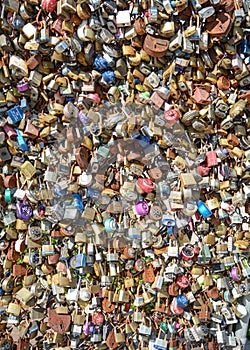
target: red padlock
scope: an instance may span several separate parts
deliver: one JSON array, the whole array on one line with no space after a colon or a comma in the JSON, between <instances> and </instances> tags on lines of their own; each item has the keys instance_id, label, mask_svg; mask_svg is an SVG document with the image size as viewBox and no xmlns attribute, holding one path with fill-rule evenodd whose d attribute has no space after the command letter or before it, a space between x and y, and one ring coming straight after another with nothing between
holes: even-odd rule
<instances>
[{"instance_id":1,"label":"red padlock","mask_svg":"<svg viewBox=\"0 0 250 350\"><path fill-rule=\"evenodd\" d=\"M197 173L203 177L208 175L210 171L210 168L208 166L204 165L199 165L197 169Z\"/></svg>"},{"instance_id":2,"label":"red padlock","mask_svg":"<svg viewBox=\"0 0 250 350\"><path fill-rule=\"evenodd\" d=\"M124 311L127 312L129 312L130 308L131 303L130 305L130 303L126 303L124 307Z\"/></svg>"},{"instance_id":3,"label":"red padlock","mask_svg":"<svg viewBox=\"0 0 250 350\"><path fill-rule=\"evenodd\" d=\"M177 277L176 282L177 286L182 289L184 289L188 287L190 283L189 284L189 279L188 277L184 275L181 275Z\"/></svg>"},{"instance_id":4,"label":"red padlock","mask_svg":"<svg viewBox=\"0 0 250 350\"><path fill-rule=\"evenodd\" d=\"M178 111L174 109L171 109L167 111L164 114L164 118L166 122L167 126L166 124L167 127L171 127L178 121L179 117L179 113Z\"/></svg>"},{"instance_id":5,"label":"red padlock","mask_svg":"<svg viewBox=\"0 0 250 350\"><path fill-rule=\"evenodd\" d=\"M144 191L146 193L151 193L155 188L154 184L150 179L146 178L139 178L138 180L138 184L142 191Z\"/></svg>"},{"instance_id":6,"label":"red padlock","mask_svg":"<svg viewBox=\"0 0 250 350\"><path fill-rule=\"evenodd\" d=\"M192 260L193 259L195 255L194 251L193 246L189 244L189 245L184 246L181 251L180 254L182 259L186 261Z\"/></svg>"},{"instance_id":7,"label":"red padlock","mask_svg":"<svg viewBox=\"0 0 250 350\"><path fill-rule=\"evenodd\" d=\"M51 13L56 9L57 5L57 0L42 0L41 5L42 9L47 12Z\"/></svg>"},{"instance_id":8,"label":"red padlock","mask_svg":"<svg viewBox=\"0 0 250 350\"><path fill-rule=\"evenodd\" d=\"M217 156L216 151L212 150L213 151L208 151L206 154L206 163L208 167L210 167L217 166L218 164Z\"/></svg>"}]
</instances>

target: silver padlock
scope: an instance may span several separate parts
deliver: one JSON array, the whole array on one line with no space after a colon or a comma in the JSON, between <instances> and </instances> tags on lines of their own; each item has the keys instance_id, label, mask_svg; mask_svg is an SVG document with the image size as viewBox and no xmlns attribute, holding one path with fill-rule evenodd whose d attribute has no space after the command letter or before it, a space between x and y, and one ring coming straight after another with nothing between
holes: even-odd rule
<instances>
[{"instance_id":1,"label":"silver padlock","mask_svg":"<svg viewBox=\"0 0 250 350\"><path fill-rule=\"evenodd\" d=\"M139 327L139 331L138 329L139 334L143 335L144 336L150 336L152 332L152 322L150 318L148 317L147 316L144 320L144 322L146 322L149 324L143 323L141 323Z\"/></svg>"},{"instance_id":2,"label":"silver padlock","mask_svg":"<svg viewBox=\"0 0 250 350\"><path fill-rule=\"evenodd\" d=\"M201 19L203 19L203 20L208 18L212 16L215 12L215 11L214 7L210 6L209 7L205 7L198 11L198 14Z\"/></svg>"},{"instance_id":3,"label":"silver padlock","mask_svg":"<svg viewBox=\"0 0 250 350\"><path fill-rule=\"evenodd\" d=\"M108 253L107 256L107 261L110 262L117 262L118 260L118 254L116 253Z\"/></svg>"},{"instance_id":4,"label":"silver padlock","mask_svg":"<svg viewBox=\"0 0 250 350\"><path fill-rule=\"evenodd\" d=\"M172 52L176 51L176 50L181 48L182 46L182 34L180 30L173 38L171 38L169 45L169 50Z\"/></svg>"},{"instance_id":5,"label":"silver padlock","mask_svg":"<svg viewBox=\"0 0 250 350\"><path fill-rule=\"evenodd\" d=\"M40 72L35 71L31 71L30 74L29 79L29 83L31 86L38 87L41 85L42 79L42 74L38 73Z\"/></svg>"},{"instance_id":6,"label":"silver padlock","mask_svg":"<svg viewBox=\"0 0 250 350\"><path fill-rule=\"evenodd\" d=\"M14 212L8 212L4 214L3 217L3 221L5 226L8 226L14 223L16 220L17 219Z\"/></svg>"},{"instance_id":7,"label":"silver padlock","mask_svg":"<svg viewBox=\"0 0 250 350\"><path fill-rule=\"evenodd\" d=\"M116 24L118 28L123 27L131 26L130 10L124 10L122 11L118 11L116 17Z\"/></svg>"},{"instance_id":8,"label":"silver padlock","mask_svg":"<svg viewBox=\"0 0 250 350\"><path fill-rule=\"evenodd\" d=\"M51 169L51 171L47 169L45 172L44 177L44 181L48 182L52 182L56 183L57 179L57 174L53 171Z\"/></svg>"},{"instance_id":9,"label":"silver padlock","mask_svg":"<svg viewBox=\"0 0 250 350\"><path fill-rule=\"evenodd\" d=\"M100 343L102 340L102 336L101 332L98 331L98 332L93 333L91 337L91 342L96 343Z\"/></svg>"},{"instance_id":10,"label":"silver padlock","mask_svg":"<svg viewBox=\"0 0 250 350\"><path fill-rule=\"evenodd\" d=\"M242 21L245 16L244 10L241 8L239 9L235 9L234 14L234 25L235 27L239 27L241 25Z\"/></svg>"}]
</instances>

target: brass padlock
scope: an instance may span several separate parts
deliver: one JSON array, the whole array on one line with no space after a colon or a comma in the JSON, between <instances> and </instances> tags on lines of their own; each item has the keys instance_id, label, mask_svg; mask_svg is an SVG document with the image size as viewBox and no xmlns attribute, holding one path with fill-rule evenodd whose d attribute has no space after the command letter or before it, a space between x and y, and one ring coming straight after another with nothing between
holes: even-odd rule
<instances>
[{"instance_id":1,"label":"brass padlock","mask_svg":"<svg viewBox=\"0 0 250 350\"><path fill-rule=\"evenodd\" d=\"M212 210L216 209L220 207L220 204L217 198L215 197L211 199L208 199L206 202L206 203L209 209Z\"/></svg>"}]
</instances>

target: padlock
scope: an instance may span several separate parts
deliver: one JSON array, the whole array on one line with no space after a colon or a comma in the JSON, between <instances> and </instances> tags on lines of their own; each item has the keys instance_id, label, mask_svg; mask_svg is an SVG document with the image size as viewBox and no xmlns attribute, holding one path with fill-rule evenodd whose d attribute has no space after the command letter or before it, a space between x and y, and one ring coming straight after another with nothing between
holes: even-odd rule
<instances>
[{"instance_id":1,"label":"padlock","mask_svg":"<svg viewBox=\"0 0 250 350\"><path fill-rule=\"evenodd\" d=\"M140 325L138 331L138 333L144 336L150 336L152 331L152 322L150 318L144 318L143 322Z\"/></svg>"},{"instance_id":2,"label":"padlock","mask_svg":"<svg viewBox=\"0 0 250 350\"><path fill-rule=\"evenodd\" d=\"M173 38L171 38L169 45L169 50L173 52L180 48L182 45L182 34L180 30Z\"/></svg>"},{"instance_id":3,"label":"padlock","mask_svg":"<svg viewBox=\"0 0 250 350\"><path fill-rule=\"evenodd\" d=\"M98 343L102 341L102 335L100 331L96 331L92 334L91 339L91 341L94 343Z\"/></svg>"},{"instance_id":4,"label":"padlock","mask_svg":"<svg viewBox=\"0 0 250 350\"><path fill-rule=\"evenodd\" d=\"M147 34L146 39L145 37L143 48L147 54L152 56L155 57L162 57L168 49L169 43L167 40L159 39L158 39Z\"/></svg>"},{"instance_id":5,"label":"padlock","mask_svg":"<svg viewBox=\"0 0 250 350\"><path fill-rule=\"evenodd\" d=\"M25 289L24 287L20 289L16 294L16 299L17 299L25 304L31 300L32 297L33 299L33 295L26 287Z\"/></svg>"},{"instance_id":6,"label":"padlock","mask_svg":"<svg viewBox=\"0 0 250 350\"><path fill-rule=\"evenodd\" d=\"M199 313L199 316L200 322L205 323L210 319L210 314L209 310L208 305L204 303L203 305L202 303L201 310Z\"/></svg>"},{"instance_id":7,"label":"padlock","mask_svg":"<svg viewBox=\"0 0 250 350\"><path fill-rule=\"evenodd\" d=\"M124 343L125 341L125 336L123 332L123 331L118 332L118 331L115 327L115 339L116 343L121 344L119 343Z\"/></svg>"},{"instance_id":8,"label":"padlock","mask_svg":"<svg viewBox=\"0 0 250 350\"><path fill-rule=\"evenodd\" d=\"M119 303L125 303L129 302L129 295L128 291L124 290L126 289L121 289L119 293L118 300Z\"/></svg>"}]
</instances>

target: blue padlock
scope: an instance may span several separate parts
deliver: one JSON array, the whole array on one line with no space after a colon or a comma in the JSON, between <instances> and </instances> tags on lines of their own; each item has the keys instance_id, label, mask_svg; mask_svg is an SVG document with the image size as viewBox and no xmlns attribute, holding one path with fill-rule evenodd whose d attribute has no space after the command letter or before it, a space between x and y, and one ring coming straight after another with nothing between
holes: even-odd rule
<instances>
[{"instance_id":1,"label":"blue padlock","mask_svg":"<svg viewBox=\"0 0 250 350\"><path fill-rule=\"evenodd\" d=\"M244 61L244 62L247 66L248 70L250 69L250 57L248 56ZM250 47L249 49L249 55L250 53Z\"/></svg>"},{"instance_id":2,"label":"blue padlock","mask_svg":"<svg viewBox=\"0 0 250 350\"><path fill-rule=\"evenodd\" d=\"M177 8L176 7L175 1L170 1L170 4L173 9Z\"/></svg>"},{"instance_id":3,"label":"blue padlock","mask_svg":"<svg viewBox=\"0 0 250 350\"><path fill-rule=\"evenodd\" d=\"M87 191L86 196L89 198L95 198L95 199L99 198L100 193L99 191L92 188L87 188Z\"/></svg>"},{"instance_id":4,"label":"blue padlock","mask_svg":"<svg viewBox=\"0 0 250 350\"><path fill-rule=\"evenodd\" d=\"M59 53L63 53L64 51L68 49L69 46L66 40L60 42L56 45L55 50L55 51ZM62 74L64 74L63 72Z\"/></svg>"},{"instance_id":5,"label":"blue padlock","mask_svg":"<svg viewBox=\"0 0 250 350\"><path fill-rule=\"evenodd\" d=\"M184 295L178 295L176 298L178 306L182 308L183 308L187 307L188 303L188 298Z\"/></svg>"},{"instance_id":6,"label":"blue padlock","mask_svg":"<svg viewBox=\"0 0 250 350\"><path fill-rule=\"evenodd\" d=\"M32 322L29 329L28 330L28 334L30 334L37 331L39 329L37 323L36 322Z\"/></svg>"},{"instance_id":7,"label":"blue padlock","mask_svg":"<svg viewBox=\"0 0 250 350\"><path fill-rule=\"evenodd\" d=\"M15 130L17 134L17 140L19 147L22 151L27 151L29 149L27 144L24 138L21 134L19 130L17 129L15 129Z\"/></svg>"},{"instance_id":8,"label":"blue padlock","mask_svg":"<svg viewBox=\"0 0 250 350\"><path fill-rule=\"evenodd\" d=\"M172 226L168 226L167 229L167 234L169 235L173 235L174 233L174 227Z\"/></svg>"},{"instance_id":9,"label":"blue padlock","mask_svg":"<svg viewBox=\"0 0 250 350\"><path fill-rule=\"evenodd\" d=\"M152 6L152 8L151 6L148 12L148 19L149 23L156 23L158 19L158 10L156 6Z\"/></svg>"},{"instance_id":10,"label":"blue padlock","mask_svg":"<svg viewBox=\"0 0 250 350\"><path fill-rule=\"evenodd\" d=\"M150 137L145 135L140 134L140 136L138 138L139 141L138 141L141 147L144 147L148 146L150 139Z\"/></svg>"},{"instance_id":11,"label":"blue padlock","mask_svg":"<svg viewBox=\"0 0 250 350\"><path fill-rule=\"evenodd\" d=\"M76 268L85 267L87 266L87 257L85 253L80 253L80 252L76 255L75 260L75 266Z\"/></svg>"},{"instance_id":12,"label":"blue padlock","mask_svg":"<svg viewBox=\"0 0 250 350\"><path fill-rule=\"evenodd\" d=\"M75 100L75 98L73 97L66 97L65 99L65 103L72 102L76 101Z\"/></svg>"},{"instance_id":13,"label":"blue padlock","mask_svg":"<svg viewBox=\"0 0 250 350\"><path fill-rule=\"evenodd\" d=\"M62 76L63 75L67 75L71 72L69 68L65 66L61 69Z\"/></svg>"},{"instance_id":14,"label":"blue padlock","mask_svg":"<svg viewBox=\"0 0 250 350\"><path fill-rule=\"evenodd\" d=\"M198 202L198 210L201 215L206 218L210 217L212 214L212 213L206 205L205 203L200 200Z\"/></svg>"},{"instance_id":15,"label":"blue padlock","mask_svg":"<svg viewBox=\"0 0 250 350\"><path fill-rule=\"evenodd\" d=\"M26 98L22 98L21 103L20 101L20 106L22 109L24 113L26 113L30 110L29 109L28 103Z\"/></svg>"},{"instance_id":16,"label":"blue padlock","mask_svg":"<svg viewBox=\"0 0 250 350\"><path fill-rule=\"evenodd\" d=\"M176 57L182 57L182 58L186 57L187 54L185 53L183 53L183 51L179 49L176 51L175 52Z\"/></svg>"},{"instance_id":17,"label":"blue padlock","mask_svg":"<svg viewBox=\"0 0 250 350\"><path fill-rule=\"evenodd\" d=\"M74 208L75 208L82 211L84 210L84 207L81 196L79 196L81 195L77 193L73 193L72 195L74 203Z\"/></svg>"},{"instance_id":18,"label":"blue padlock","mask_svg":"<svg viewBox=\"0 0 250 350\"><path fill-rule=\"evenodd\" d=\"M9 118L10 118L13 124L15 124L22 120L25 116L25 115L21 107L22 106L17 106L7 111L7 114Z\"/></svg>"},{"instance_id":19,"label":"blue padlock","mask_svg":"<svg viewBox=\"0 0 250 350\"><path fill-rule=\"evenodd\" d=\"M182 66L176 66L175 68L175 72L181 72L182 71L184 67Z\"/></svg>"},{"instance_id":20,"label":"blue padlock","mask_svg":"<svg viewBox=\"0 0 250 350\"><path fill-rule=\"evenodd\" d=\"M170 227L174 227L176 224L176 220L170 217L167 217L165 214L162 219L162 225Z\"/></svg>"},{"instance_id":21,"label":"blue padlock","mask_svg":"<svg viewBox=\"0 0 250 350\"><path fill-rule=\"evenodd\" d=\"M15 16L13 16L12 25L16 28L18 29L23 27L25 22L24 21L21 16L17 15Z\"/></svg>"},{"instance_id":22,"label":"blue padlock","mask_svg":"<svg viewBox=\"0 0 250 350\"><path fill-rule=\"evenodd\" d=\"M7 188L8 189L5 189L4 195L4 199L6 203L10 203L12 200L12 194L11 189Z\"/></svg>"},{"instance_id":23,"label":"blue padlock","mask_svg":"<svg viewBox=\"0 0 250 350\"><path fill-rule=\"evenodd\" d=\"M104 221L104 225L105 229L108 233L114 232L117 228L117 224L115 219L111 217L109 218Z\"/></svg>"},{"instance_id":24,"label":"blue padlock","mask_svg":"<svg viewBox=\"0 0 250 350\"><path fill-rule=\"evenodd\" d=\"M160 193L160 197L162 198L166 198L169 197L171 190L169 184L165 181L163 181L158 183L158 189Z\"/></svg>"},{"instance_id":25,"label":"blue padlock","mask_svg":"<svg viewBox=\"0 0 250 350\"><path fill-rule=\"evenodd\" d=\"M56 196L58 197L62 197L66 195L67 191L68 190L62 190L59 184L55 184L53 187L53 191Z\"/></svg>"},{"instance_id":26,"label":"blue padlock","mask_svg":"<svg viewBox=\"0 0 250 350\"><path fill-rule=\"evenodd\" d=\"M245 54L250 54L250 46L248 45L248 41L247 39L243 39L241 45L241 54L247 55Z\"/></svg>"},{"instance_id":27,"label":"blue padlock","mask_svg":"<svg viewBox=\"0 0 250 350\"><path fill-rule=\"evenodd\" d=\"M115 79L115 73L112 71L109 70L105 72L102 75L102 77L107 84L109 85L113 83L114 83Z\"/></svg>"},{"instance_id":28,"label":"blue padlock","mask_svg":"<svg viewBox=\"0 0 250 350\"><path fill-rule=\"evenodd\" d=\"M107 69L109 65L107 61L101 56L97 56L94 61L94 64L98 71L103 72Z\"/></svg>"},{"instance_id":29,"label":"blue padlock","mask_svg":"<svg viewBox=\"0 0 250 350\"><path fill-rule=\"evenodd\" d=\"M135 132L131 135L130 136L129 138L132 139L138 139L140 136L140 132L138 131L133 131Z\"/></svg>"},{"instance_id":30,"label":"blue padlock","mask_svg":"<svg viewBox=\"0 0 250 350\"><path fill-rule=\"evenodd\" d=\"M137 84L141 84L141 81L140 80L136 78L134 81L135 86Z\"/></svg>"}]
</instances>

